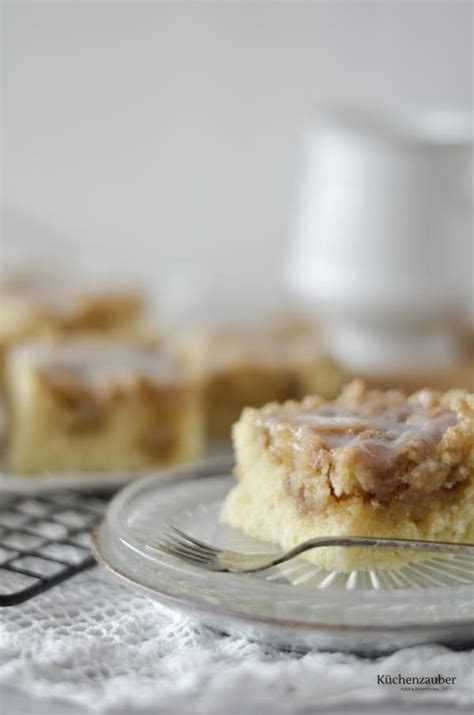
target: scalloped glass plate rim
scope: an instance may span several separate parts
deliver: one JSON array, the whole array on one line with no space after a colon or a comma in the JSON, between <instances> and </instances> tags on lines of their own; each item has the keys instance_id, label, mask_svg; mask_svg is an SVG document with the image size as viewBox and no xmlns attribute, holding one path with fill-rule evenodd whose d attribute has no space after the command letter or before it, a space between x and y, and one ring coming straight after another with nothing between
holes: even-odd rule
<instances>
[{"instance_id":1,"label":"scalloped glass plate rim","mask_svg":"<svg viewBox=\"0 0 474 715\"><path fill-rule=\"evenodd\" d=\"M117 532L117 526L121 525L120 542L126 547L131 549L141 557L155 563L161 567L169 568L169 564L148 550L145 545L128 533L122 519L122 510L136 495L148 489L164 487L171 480L191 478L196 479L211 475L209 471L217 470L211 476L216 476L217 472L227 473L232 462L228 459L212 458L200 463L164 470L154 474L150 474L124 487L110 502L104 521L97 531L95 538L95 549L100 561L104 561L100 555L100 546L98 542L98 534L101 527L108 526L112 534ZM453 587L427 587L420 590L400 588L390 590L390 602L404 601L409 596L422 593L424 597L433 599L447 593L474 598L474 585L469 584ZM193 573L187 572L188 576L193 576L199 584L211 573L219 578L231 579L237 584L237 578L242 586L242 576L235 574L217 574L196 569ZM255 580L246 584L246 589L257 595L268 593L268 582ZM375 601L384 602L387 598L387 590L361 589L356 592L368 594ZM474 619L452 620L439 623L440 627L464 624L471 627L474 623ZM279 592L286 590L294 599L299 597L293 584L278 583ZM311 598L324 600L329 593L323 589L315 589L311 591ZM338 598L343 601L346 596L349 601L354 599L354 591L338 591ZM143 587L171 598L176 598L174 594L144 585ZM207 605L207 601L199 599L194 595L190 600L195 605ZM403 627L417 628L426 626L415 622L410 624L403 623ZM301 590L301 600L307 601L308 591ZM300 623L306 627L312 622L305 620ZM242 613L242 618L248 618L248 614ZM390 626L384 625L382 630L387 630ZM125 573L125 579L130 577Z\"/></svg>"},{"instance_id":2,"label":"scalloped glass plate rim","mask_svg":"<svg viewBox=\"0 0 474 715\"><path fill-rule=\"evenodd\" d=\"M265 624L304 630L336 632L367 633L381 634L389 632L398 633L426 633L453 628L460 630L474 627L474 620L461 620L441 621L435 624L405 623L397 625L337 624L311 621L287 620L279 618L264 617L214 605L212 606L206 601L197 597L186 599L177 596L171 592L144 584L115 566L104 555L100 544L102 536L101 531L107 523L103 522L93 529L91 542L93 555L101 567L129 585L147 593L156 601L163 597L170 607L178 607L185 611L197 611L204 614L217 615L240 620L244 622L252 621Z\"/></svg>"}]
</instances>

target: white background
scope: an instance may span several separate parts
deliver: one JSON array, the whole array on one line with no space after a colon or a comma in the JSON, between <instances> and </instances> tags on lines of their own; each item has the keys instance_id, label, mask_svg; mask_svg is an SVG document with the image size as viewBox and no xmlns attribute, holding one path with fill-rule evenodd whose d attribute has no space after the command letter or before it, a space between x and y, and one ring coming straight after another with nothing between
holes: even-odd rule
<instances>
[{"instance_id":1,"label":"white background","mask_svg":"<svg viewBox=\"0 0 474 715\"><path fill-rule=\"evenodd\" d=\"M59 241L70 264L85 263L92 269L129 271L179 295L188 279L203 281L206 309L222 313L233 309L245 292L244 310L265 309L277 300L288 233L293 184L302 132L318 105L331 103L420 107L472 103L472 2L442 1L224 2L3 2L3 234L7 257L13 241L33 240L30 256L46 255L52 240Z\"/></svg>"}]
</instances>

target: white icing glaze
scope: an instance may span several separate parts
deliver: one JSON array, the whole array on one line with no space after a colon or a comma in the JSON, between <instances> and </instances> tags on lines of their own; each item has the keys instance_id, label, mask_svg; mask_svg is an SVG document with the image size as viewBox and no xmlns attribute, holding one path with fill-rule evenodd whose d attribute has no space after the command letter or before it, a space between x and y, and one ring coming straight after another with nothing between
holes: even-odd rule
<instances>
[{"instance_id":1,"label":"white icing glaze","mask_svg":"<svg viewBox=\"0 0 474 715\"><path fill-rule=\"evenodd\" d=\"M315 438L315 446L327 449L354 447L368 456L379 471L384 471L390 467L409 442L420 441L431 451L442 439L446 431L458 422L457 412L447 409L427 409L421 405L407 402L392 405L376 399L353 407L345 405L328 405L313 409L302 407L288 411L282 410L262 416L259 421L275 436L283 429L290 429L294 436L294 448L298 449L299 444Z\"/></svg>"},{"instance_id":2,"label":"white icing glaze","mask_svg":"<svg viewBox=\"0 0 474 715\"><path fill-rule=\"evenodd\" d=\"M65 373L83 382L98 383L107 381L126 382L137 375L146 377L159 382L174 382L180 375L180 369L172 356L161 348L150 347L137 344L112 341L103 341L96 339L72 339L55 344L44 342L31 342L21 345L12 352L10 364L12 371L26 366L52 376L59 373Z\"/></svg>"}]
</instances>

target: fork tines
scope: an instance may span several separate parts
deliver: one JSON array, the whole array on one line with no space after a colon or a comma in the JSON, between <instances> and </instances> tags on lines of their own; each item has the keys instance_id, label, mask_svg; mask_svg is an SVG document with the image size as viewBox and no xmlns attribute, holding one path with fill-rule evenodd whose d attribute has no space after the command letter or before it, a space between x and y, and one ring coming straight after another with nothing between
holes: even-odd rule
<instances>
[{"instance_id":1,"label":"fork tines","mask_svg":"<svg viewBox=\"0 0 474 715\"><path fill-rule=\"evenodd\" d=\"M149 548L157 549L172 556L187 560L189 562L209 568L215 563L219 550L183 532L176 527L169 525L171 532L167 531L163 532L161 537L148 544Z\"/></svg>"}]
</instances>

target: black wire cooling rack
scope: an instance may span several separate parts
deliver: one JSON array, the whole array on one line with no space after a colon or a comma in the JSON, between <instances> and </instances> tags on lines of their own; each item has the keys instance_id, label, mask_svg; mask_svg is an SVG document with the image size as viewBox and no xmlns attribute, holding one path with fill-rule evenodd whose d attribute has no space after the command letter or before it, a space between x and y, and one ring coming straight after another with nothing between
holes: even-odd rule
<instances>
[{"instance_id":1,"label":"black wire cooling rack","mask_svg":"<svg viewBox=\"0 0 474 715\"><path fill-rule=\"evenodd\" d=\"M38 495L22 495L4 494L0 503L0 606L11 606L22 603L57 584L94 565L95 561L90 553L90 531L100 518L112 494L110 491L90 494L70 490L49 492Z\"/></svg>"}]
</instances>

